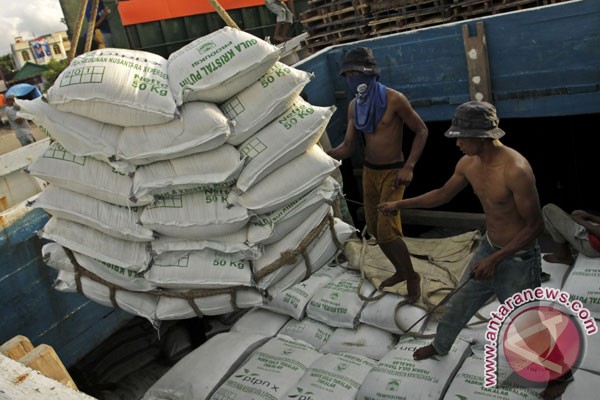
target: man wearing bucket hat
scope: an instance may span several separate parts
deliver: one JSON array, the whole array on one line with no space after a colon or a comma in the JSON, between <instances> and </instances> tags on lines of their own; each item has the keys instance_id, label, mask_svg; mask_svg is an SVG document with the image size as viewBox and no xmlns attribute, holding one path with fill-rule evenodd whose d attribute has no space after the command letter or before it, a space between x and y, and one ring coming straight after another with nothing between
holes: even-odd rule
<instances>
[{"instance_id":1,"label":"man wearing bucket hat","mask_svg":"<svg viewBox=\"0 0 600 400\"><path fill-rule=\"evenodd\" d=\"M348 106L348 123L343 142L327 153L335 159L344 159L351 157L356 149L359 133L363 133L365 144L362 182L363 188L365 218L368 232L377 238L379 247L395 268L395 273L381 283L380 288L393 286L403 281L407 282L408 301L413 302L421 298L420 277L414 270L407 247L402 238L403 234L399 213L392 219L380 217L376 207L380 202L402 199L405 188L413 180L413 170L423 151L428 135L428 128L403 94L386 86L379 82L379 68L370 48L356 47L347 53L340 71L355 97ZM403 150L404 124L415 134L408 159L404 157Z\"/></svg>"},{"instance_id":2,"label":"man wearing bucket hat","mask_svg":"<svg viewBox=\"0 0 600 400\"><path fill-rule=\"evenodd\" d=\"M437 329L437 333L432 343L415 351L414 358L418 360L448 353L457 336L474 314L495 294L501 303L514 294L540 285L541 260L537 237L543 232L544 226L534 173L528 161L517 151L502 144L499 139L506 134L499 126L496 110L492 104L480 101L471 101L461 105L457 108L450 128L446 131L445 136L456 139L456 144L464 154L458 162L452 175L442 187L412 198L379 204L378 209L386 215L396 210L406 208L432 208L447 203L470 184L478 197L485 213L486 225L485 237L480 243L461 282L465 283L449 300Z\"/></svg>"}]
</instances>

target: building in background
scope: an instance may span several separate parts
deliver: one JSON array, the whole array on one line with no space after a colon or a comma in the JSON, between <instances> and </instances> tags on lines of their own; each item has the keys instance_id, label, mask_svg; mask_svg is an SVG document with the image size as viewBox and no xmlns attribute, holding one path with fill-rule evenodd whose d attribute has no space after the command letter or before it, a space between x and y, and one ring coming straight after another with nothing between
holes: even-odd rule
<instances>
[{"instance_id":1,"label":"building in background","mask_svg":"<svg viewBox=\"0 0 600 400\"><path fill-rule=\"evenodd\" d=\"M59 61L67 58L67 54L70 49L70 41L66 31L61 31L45 35L29 40L25 40L21 37L15 37L15 43L11 44L11 50L12 56L16 69L19 70L28 63L43 65L47 64L52 59Z\"/></svg>"}]
</instances>

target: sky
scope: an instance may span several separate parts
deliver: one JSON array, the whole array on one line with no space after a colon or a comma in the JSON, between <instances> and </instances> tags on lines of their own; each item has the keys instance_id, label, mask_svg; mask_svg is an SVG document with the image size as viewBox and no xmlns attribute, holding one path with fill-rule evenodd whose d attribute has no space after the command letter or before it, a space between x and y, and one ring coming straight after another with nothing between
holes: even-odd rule
<instances>
[{"instance_id":1,"label":"sky","mask_svg":"<svg viewBox=\"0 0 600 400\"><path fill-rule=\"evenodd\" d=\"M0 55L4 55L10 53L10 44L14 43L14 37L18 36L22 36L24 40L36 38L36 37L67 29L66 25L60 22L62 18L64 18L59 0L0 0Z\"/></svg>"}]
</instances>

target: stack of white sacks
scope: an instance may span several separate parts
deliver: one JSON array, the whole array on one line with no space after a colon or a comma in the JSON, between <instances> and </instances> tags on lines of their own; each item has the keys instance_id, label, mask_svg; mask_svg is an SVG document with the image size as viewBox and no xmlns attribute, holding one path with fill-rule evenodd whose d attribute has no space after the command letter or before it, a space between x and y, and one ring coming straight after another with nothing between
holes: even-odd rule
<instances>
[{"instance_id":1,"label":"stack of white sacks","mask_svg":"<svg viewBox=\"0 0 600 400\"><path fill-rule=\"evenodd\" d=\"M52 216L39 235L51 241L43 250L47 264L60 270L55 288L64 291L79 291L92 300L110 306L114 306L156 322L205 315L216 315L263 304L264 299L312 275L333 258L340 246L355 229L333 216L332 207L341 189L331 175L340 164L321 149L319 141L335 108L310 105L299 96L313 75L278 62L281 50L245 32L225 27L187 45L166 59L150 53L123 49L101 49L78 56L58 78L46 98L20 102L21 108L54 142L45 154L27 168L30 173L50 183L32 205L44 209Z\"/></svg>"}]
</instances>

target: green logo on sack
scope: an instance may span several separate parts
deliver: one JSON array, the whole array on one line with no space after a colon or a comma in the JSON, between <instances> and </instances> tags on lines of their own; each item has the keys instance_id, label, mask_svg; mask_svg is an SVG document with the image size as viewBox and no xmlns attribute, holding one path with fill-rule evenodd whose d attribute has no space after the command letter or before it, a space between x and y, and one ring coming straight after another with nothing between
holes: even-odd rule
<instances>
[{"instance_id":1,"label":"green logo on sack","mask_svg":"<svg viewBox=\"0 0 600 400\"><path fill-rule=\"evenodd\" d=\"M295 389L299 392L296 394L292 394L288 395L288 398L292 398L298 400L310 400L314 399L310 396L314 394L314 393L309 391L305 391L302 387L298 387Z\"/></svg>"},{"instance_id":2,"label":"green logo on sack","mask_svg":"<svg viewBox=\"0 0 600 400\"><path fill-rule=\"evenodd\" d=\"M197 51L201 54L205 53L210 50L216 47L216 43L212 41L210 42L204 43L197 47Z\"/></svg>"},{"instance_id":3,"label":"green logo on sack","mask_svg":"<svg viewBox=\"0 0 600 400\"><path fill-rule=\"evenodd\" d=\"M395 380L392 380L388 381L386 388L387 391L397 391L399 388L399 382Z\"/></svg>"}]
</instances>

